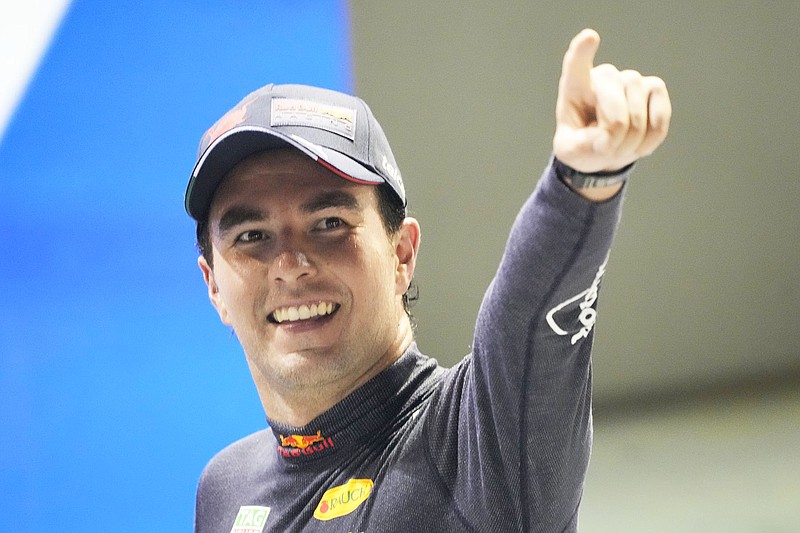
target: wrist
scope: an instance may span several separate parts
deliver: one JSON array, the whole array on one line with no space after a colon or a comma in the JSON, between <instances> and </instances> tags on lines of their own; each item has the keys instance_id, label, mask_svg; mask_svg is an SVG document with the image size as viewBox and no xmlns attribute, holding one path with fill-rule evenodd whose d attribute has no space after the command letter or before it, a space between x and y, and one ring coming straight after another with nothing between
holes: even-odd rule
<instances>
[{"instance_id":1,"label":"wrist","mask_svg":"<svg viewBox=\"0 0 800 533\"><path fill-rule=\"evenodd\" d=\"M581 172L564 163L554 156L553 161L553 166L557 177L572 190L587 199L593 201L602 201L610 199L621 190L629 175L634 163L628 165L618 170L614 171L587 173Z\"/></svg>"}]
</instances>

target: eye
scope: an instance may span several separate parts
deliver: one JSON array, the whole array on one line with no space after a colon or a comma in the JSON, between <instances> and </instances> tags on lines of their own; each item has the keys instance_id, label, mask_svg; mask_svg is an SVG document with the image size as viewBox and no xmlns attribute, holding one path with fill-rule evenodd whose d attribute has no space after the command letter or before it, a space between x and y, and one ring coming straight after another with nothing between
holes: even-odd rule
<instances>
[{"instance_id":1,"label":"eye","mask_svg":"<svg viewBox=\"0 0 800 533\"><path fill-rule=\"evenodd\" d=\"M237 237L237 241L247 243L254 242L262 240L266 238L264 232L257 230L248 230L243 233Z\"/></svg>"},{"instance_id":2,"label":"eye","mask_svg":"<svg viewBox=\"0 0 800 533\"><path fill-rule=\"evenodd\" d=\"M317 225L317 229L324 230L334 230L344 226L345 222L341 218L337 217L328 217L321 220Z\"/></svg>"}]
</instances>

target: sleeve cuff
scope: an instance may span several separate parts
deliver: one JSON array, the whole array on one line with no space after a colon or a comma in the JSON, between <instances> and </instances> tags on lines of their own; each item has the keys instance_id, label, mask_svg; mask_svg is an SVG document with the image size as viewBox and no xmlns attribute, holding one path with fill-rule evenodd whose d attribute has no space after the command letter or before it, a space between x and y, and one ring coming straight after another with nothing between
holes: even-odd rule
<instances>
[{"instance_id":1,"label":"sleeve cuff","mask_svg":"<svg viewBox=\"0 0 800 533\"><path fill-rule=\"evenodd\" d=\"M577 170L565 164L553 156L553 167L557 176L562 182L568 183L564 180L569 179L569 186L576 189L584 189L607 186L623 182L627 180L635 164L631 163L621 169L610 172L584 173Z\"/></svg>"}]
</instances>

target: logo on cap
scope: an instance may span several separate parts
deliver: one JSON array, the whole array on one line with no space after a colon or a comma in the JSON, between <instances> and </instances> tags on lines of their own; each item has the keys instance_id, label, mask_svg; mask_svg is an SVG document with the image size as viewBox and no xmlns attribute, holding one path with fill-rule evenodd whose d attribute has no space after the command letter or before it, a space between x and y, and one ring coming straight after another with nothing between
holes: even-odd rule
<instances>
[{"instance_id":1,"label":"logo on cap","mask_svg":"<svg viewBox=\"0 0 800 533\"><path fill-rule=\"evenodd\" d=\"M382 155L381 158L381 165L383 169L398 185L403 186L403 179L400 175L400 171L391 163L386 155Z\"/></svg>"},{"instance_id":2,"label":"logo on cap","mask_svg":"<svg viewBox=\"0 0 800 533\"><path fill-rule=\"evenodd\" d=\"M246 99L229 111L218 120L204 135L201 142L201 146L205 148L209 146L224 133L232 129L244 121L247 116L247 111L248 105L258 97L252 94L251 97Z\"/></svg>"},{"instance_id":3,"label":"logo on cap","mask_svg":"<svg viewBox=\"0 0 800 533\"><path fill-rule=\"evenodd\" d=\"M271 105L270 126L302 126L315 128L337 134L351 140L355 139L356 110L349 108L307 100L287 98L272 98Z\"/></svg>"}]
</instances>

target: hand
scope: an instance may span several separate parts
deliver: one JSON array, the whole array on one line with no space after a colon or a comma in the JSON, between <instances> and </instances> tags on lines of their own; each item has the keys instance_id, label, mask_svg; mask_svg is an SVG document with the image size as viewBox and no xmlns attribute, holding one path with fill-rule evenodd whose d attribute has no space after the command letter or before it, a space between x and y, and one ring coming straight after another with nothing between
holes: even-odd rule
<instances>
[{"instance_id":1,"label":"hand","mask_svg":"<svg viewBox=\"0 0 800 533\"><path fill-rule=\"evenodd\" d=\"M553 143L554 154L560 161L577 170L586 173L617 170L653 152L665 139L671 116L671 105L666 86L660 78L652 76L642 76L639 72L631 70L620 71L611 64L592 66L601 39L594 30L584 29L573 39L564 57L556 107L556 130Z\"/></svg>"}]
</instances>

